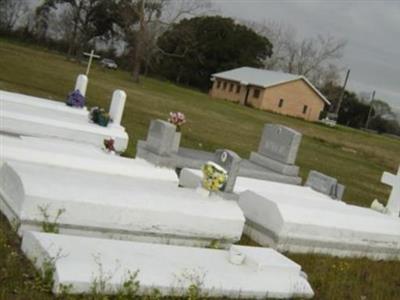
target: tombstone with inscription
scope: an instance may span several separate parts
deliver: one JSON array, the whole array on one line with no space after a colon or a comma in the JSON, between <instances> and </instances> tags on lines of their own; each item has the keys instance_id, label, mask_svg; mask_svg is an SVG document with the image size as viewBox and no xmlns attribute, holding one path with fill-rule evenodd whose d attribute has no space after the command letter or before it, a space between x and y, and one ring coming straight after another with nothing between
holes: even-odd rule
<instances>
[{"instance_id":1,"label":"tombstone with inscription","mask_svg":"<svg viewBox=\"0 0 400 300\"><path fill-rule=\"evenodd\" d=\"M240 176L293 184L297 185L301 183L301 179L298 175L299 167L294 165L301 139L301 134L289 128L280 125L266 124L264 129L258 152L251 152L250 160L242 159L238 167L238 175ZM146 141L140 140L137 145L137 157L142 158L156 165L181 169L185 168L200 169L202 165L208 161L215 161L215 154L210 152L182 147L174 145L176 130L175 126L167 122L160 120L153 120L149 129Z\"/></svg>"},{"instance_id":2,"label":"tombstone with inscription","mask_svg":"<svg viewBox=\"0 0 400 300\"><path fill-rule=\"evenodd\" d=\"M343 194L344 194L345 186L338 183L337 179L331 177L319 172L312 170L309 174L305 184L303 185L308 186L317 191L325 194L329 196L334 199L342 200Z\"/></svg>"}]
</instances>

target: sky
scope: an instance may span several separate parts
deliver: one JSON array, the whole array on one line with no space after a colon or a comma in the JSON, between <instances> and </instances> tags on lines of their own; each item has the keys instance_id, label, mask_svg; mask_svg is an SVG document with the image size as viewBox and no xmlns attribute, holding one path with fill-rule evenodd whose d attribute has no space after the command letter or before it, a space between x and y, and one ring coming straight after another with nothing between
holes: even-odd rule
<instances>
[{"instance_id":1,"label":"sky","mask_svg":"<svg viewBox=\"0 0 400 300\"><path fill-rule=\"evenodd\" d=\"M295 1L275 0L212 0L219 13L225 16L255 21L273 21L286 23L295 27L299 36L308 37L314 37L319 34L324 35L330 35L347 40L347 44L344 50L344 55L339 64L344 70L341 78L345 78L345 69L350 68L351 71L347 88L356 92L369 92L376 91L376 98L385 100L395 109L400 110L400 0L383 1L361 0L357 1L335 0L299 0Z\"/></svg>"}]
</instances>

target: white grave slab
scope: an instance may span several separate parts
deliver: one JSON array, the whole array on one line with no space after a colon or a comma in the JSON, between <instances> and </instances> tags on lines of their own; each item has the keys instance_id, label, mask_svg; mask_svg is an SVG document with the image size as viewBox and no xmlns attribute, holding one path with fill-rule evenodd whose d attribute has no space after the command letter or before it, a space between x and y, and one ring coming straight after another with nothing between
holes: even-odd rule
<instances>
[{"instance_id":1,"label":"white grave slab","mask_svg":"<svg viewBox=\"0 0 400 300\"><path fill-rule=\"evenodd\" d=\"M22 136L15 136L0 134L0 161L16 161L32 163L43 165L55 166L86 171L98 172L104 174L126 176L130 177L153 178L167 180L178 184L176 173L170 169L157 167L141 159L131 159L107 153L103 150L90 144L80 143L57 139Z\"/></svg>"},{"instance_id":2,"label":"white grave slab","mask_svg":"<svg viewBox=\"0 0 400 300\"><path fill-rule=\"evenodd\" d=\"M91 236L98 236L117 239L127 239L201 246L209 245L212 241L217 240L223 245L240 240L244 224L244 217L236 202L224 200L216 196L210 197L190 189L178 188L177 183L162 179L118 176L52 166L33 164L21 162L6 162L0 168L0 207L11 223L20 222L20 234L27 230L40 230L46 218L40 208L45 208L51 223L60 210L64 211L57 221L62 233Z\"/></svg>"},{"instance_id":3,"label":"white grave slab","mask_svg":"<svg viewBox=\"0 0 400 300\"><path fill-rule=\"evenodd\" d=\"M400 217L400 165L398 171L396 175L390 174L392 173L384 172L384 173L381 179L382 183L384 183L391 186L392 190L386 207L387 213L395 217Z\"/></svg>"},{"instance_id":4,"label":"white grave slab","mask_svg":"<svg viewBox=\"0 0 400 300\"><path fill-rule=\"evenodd\" d=\"M59 294L61 285L71 285L71 293L77 294L88 293L93 285L94 280L108 276L105 289L108 294L116 293L127 278L128 272L134 273L138 271L137 279L140 283L139 294L147 293L156 288L164 295L182 296L188 289L190 285L194 284L199 287L202 294L211 297L259 298L283 298L302 297L309 298L313 296L313 291L302 272L300 266L272 249L238 246L234 246L232 250L245 256L244 262L238 265L230 263L230 252L226 250L205 249L166 245L149 244L133 242L40 233L27 231L24 235L22 246L23 251L35 264L38 269L42 268L44 262L54 261L55 270L53 291ZM102 274L99 269L101 263Z\"/></svg>"},{"instance_id":5,"label":"white grave slab","mask_svg":"<svg viewBox=\"0 0 400 300\"><path fill-rule=\"evenodd\" d=\"M85 108L76 108L68 106L63 102L56 101L52 100L15 93L0 90L0 111L11 111L23 113L28 115L71 121L87 121L88 119L89 111Z\"/></svg>"},{"instance_id":6,"label":"white grave slab","mask_svg":"<svg viewBox=\"0 0 400 300\"><path fill-rule=\"evenodd\" d=\"M292 185L243 177L237 177L234 192L239 193L239 204L246 218L244 233L254 240L262 245L270 246L281 251L289 251L303 253L320 253L341 256L363 256L375 259L400 259L400 218L389 216L370 209L353 205L349 205L344 202L334 200L327 195L318 192L309 187ZM201 173L197 170L185 170L200 178ZM194 176L188 185L194 186Z\"/></svg>"},{"instance_id":7,"label":"white grave slab","mask_svg":"<svg viewBox=\"0 0 400 300\"><path fill-rule=\"evenodd\" d=\"M0 118L0 131L2 132L41 137L49 137L63 139L81 143L89 143L101 148L104 144L104 140L112 137L115 141L114 147L118 151L122 152L126 150L128 143L128 136L123 127L110 123L107 127L103 127L96 124L90 123L88 119L84 120L67 120L57 119L28 114L21 113L11 110L3 109Z\"/></svg>"},{"instance_id":8,"label":"white grave slab","mask_svg":"<svg viewBox=\"0 0 400 300\"><path fill-rule=\"evenodd\" d=\"M295 186L278 183L238 178L237 190L241 191L239 203L246 217L245 233L262 245L269 245L281 251L287 251L307 253L321 253L340 256L353 256L368 257L374 259L400 259L400 218L394 218L366 208L347 204L343 202L333 200L328 196L317 192L308 187Z\"/></svg>"}]
</instances>

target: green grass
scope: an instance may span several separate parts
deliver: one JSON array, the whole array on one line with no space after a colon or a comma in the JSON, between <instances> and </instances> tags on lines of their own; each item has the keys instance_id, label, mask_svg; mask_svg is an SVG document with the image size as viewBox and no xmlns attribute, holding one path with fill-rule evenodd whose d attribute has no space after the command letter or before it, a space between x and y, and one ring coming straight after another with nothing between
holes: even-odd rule
<instances>
[{"instance_id":1,"label":"green grass","mask_svg":"<svg viewBox=\"0 0 400 300\"><path fill-rule=\"evenodd\" d=\"M243 157L248 157L250 152L257 148L264 123L277 123L286 125L303 133L303 138L298 157L297 163L301 168L301 175L304 179L310 170L314 169L338 178L346 187L345 202L367 206L376 198L385 203L390 189L379 182L383 171L395 172L400 162L400 141L341 126L334 128L245 107L225 101L213 99L195 90L180 87L170 83L149 78L142 78L139 84L132 83L129 73L122 71L108 71L96 66L91 71L87 94L88 106L98 105L108 109L112 91L118 88L125 90L128 96L123 121L130 138L130 143L126 155L134 157L136 140L145 138L150 120L156 118L167 119L169 111L181 111L186 114L188 122L183 128L183 145L190 147L212 151L220 147L232 149ZM313 255L293 255L288 255L302 265L317 293L316 299L359 299L363 295L370 299L400 299L400 262L377 262L361 259L342 259ZM63 56L43 50L37 47L29 47L0 39L0 89L14 91L63 101L73 87L76 76L85 71L85 66L67 61ZM39 285L30 264L23 258L18 249L18 240L6 225L3 217L0 223L0 299L46 299L51 297L46 291L37 291L32 286Z\"/></svg>"}]
</instances>

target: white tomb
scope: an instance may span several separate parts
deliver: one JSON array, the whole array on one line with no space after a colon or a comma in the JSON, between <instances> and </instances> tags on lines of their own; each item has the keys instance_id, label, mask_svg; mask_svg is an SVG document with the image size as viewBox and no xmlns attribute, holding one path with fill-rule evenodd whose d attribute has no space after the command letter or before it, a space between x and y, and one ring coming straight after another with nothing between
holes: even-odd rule
<instances>
[{"instance_id":1,"label":"white tomb","mask_svg":"<svg viewBox=\"0 0 400 300\"><path fill-rule=\"evenodd\" d=\"M157 172L152 178L119 176L60 167L22 162L10 161L1 165L0 172L0 208L12 224L20 223L19 233L29 230L41 230L45 222L53 222L59 212L63 212L56 221L62 233L90 236L98 236L117 239L141 240L155 242L206 246L215 241L219 241L222 246L239 240L244 226L244 216L237 203L214 196L210 197L189 189L179 188L176 182L157 178Z\"/></svg>"},{"instance_id":2,"label":"white tomb","mask_svg":"<svg viewBox=\"0 0 400 300\"><path fill-rule=\"evenodd\" d=\"M386 184L392 186L392 191L389 198L386 208L387 213L395 217L400 217L400 165L398 171L396 175L386 172L382 175L381 181Z\"/></svg>"},{"instance_id":3,"label":"white tomb","mask_svg":"<svg viewBox=\"0 0 400 300\"><path fill-rule=\"evenodd\" d=\"M55 166L86 171L98 172L103 174L127 176L129 177L152 178L167 180L178 184L176 173L170 169L157 167L141 159L132 159L106 153L104 150L89 144L79 143L57 139L22 136L16 136L0 134L0 162L16 161L32 163L43 165Z\"/></svg>"},{"instance_id":4,"label":"white tomb","mask_svg":"<svg viewBox=\"0 0 400 300\"><path fill-rule=\"evenodd\" d=\"M234 192L239 193L239 204L246 218L246 223L244 231L250 238L264 246L270 246L279 250L303 253L320 253L341 256L363 256L375 259L400 259L400 218L389 216L370 209L353 205L349 205L344 202L334 200L327 195L318 192L309 187L292 185L241 177L237 177ZM190 172L200 178L201 174L198 170L184 170ZM195 181L193 176L190 181Z\"/></svg>"},{"instance_id":5,"label":"white tomb","mask_svg":"<svg viewBox=\"0 0 400 300\"><path fill-rule=\"evenodd\" d=\"M90 293L96 279L105 281L104 292L108 294L116 293L128 278L128 274L138 272L136 280L140 281L140 288L139 293L150 293L152 289L158 289L162 295L170 295L175 296L184 295L192 284L200 289L201 294L210 297L258 298L259 299L272 298L313 297L313 292L300 266L272 249L238 246L232 246L232 251L151 244L133 242L40 233L36 232L26 232L23 237L22 250L38 269L42 268L44 263L54 262L54 282L53 289L54 293L60 293L61 286L70 286L70 292L76 294ZM239 253L244 257L244 261L231 263L232 252Z\"/></svg>"},{"instance_id":6,"label":"white tomb","mask_svg":"<svg viewBox=\"0 0 400 300\"><path fill-rule=\"evenodd\" d=\"M14 110L3 109L1 113L0 118L0 131L2 132L25 135L32 136L57 138L84 143L89 143L99 147L103 147L105 139L112 137L115 141L114 147L118 151L122 152L126 150L128 143L128 136L123 127L111 123L107 127L103 127L96 124L90 123L88 119L77 120L66 120L21 113Z\"/></svg>"}]
</instances>

